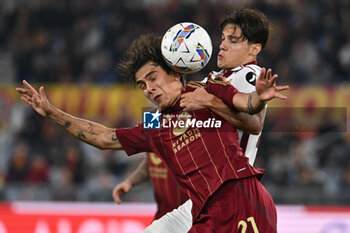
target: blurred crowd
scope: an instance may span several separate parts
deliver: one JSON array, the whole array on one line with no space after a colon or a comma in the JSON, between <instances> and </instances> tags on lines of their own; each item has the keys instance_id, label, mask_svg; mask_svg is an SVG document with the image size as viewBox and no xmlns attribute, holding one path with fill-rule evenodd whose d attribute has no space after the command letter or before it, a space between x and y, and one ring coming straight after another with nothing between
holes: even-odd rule
<instances>
[{"instance_id":1,"label":"blurred crowd","mask_svg":"<svg viewBox=\"0 0 350 233\"><path fill-rule=\"evenodd\" d=\"M272 68L278 74L281 83L293 85L344 85L350 81L350 33L349 29L350 2L346 0L321 1L303 0L226 1L220 0L137 0L133 1L113 0L17 0L11 1L1 0L0 5L0 84L17 84L24 79L34 83L89 83L98 85L119 84L126 82L119 77L114 68L122 54L133 39L139 34L152 32L161 35L174 24L187 21L194 22L204 27L213 39L214 55L207 67L199 73L189 76L188 79L199 80L211 70L216 70L216 56L220 40L218 25L224 14L237 7L254 7L264 12L272 22L272 30L269 43L258 59L258 65ZM47 200L112 201L111 191L137 164L143 155L128 158L123 151L100 151L78 141L22 104L13 105L7 124L0 124L0 194L2 200ZM313 134L267 132L263 134L255 166L267 169L263 182L268 188L277 203L326 204L350 204L350 134L334 127L320 126ZM152 199L151 185L147 185L142 193L128 196L130 201L148 201ZM131 126L136 123L125 119L132 119L125 116L123 122L110 122L110 127Z\"/></svg>"},{"instance_id":2,"label":"blurred crowd","mask_svg":"<svg viewBox=\"0 0 350 233\"><path fill-rule=\"evenodd\" d=\"M329 1L325 0L315 1L309 0L257 1L181 0L137 0L133 1L115 0L63 0L59 1L49 0L24 0L6 1L0 2L0 49L2 56L0 67L1 81L18 82L24 79L34 82L89 82L96 83L123 82L115 71L115 65L131 41L139 34L152 32L161 35L174 24L186 21L194 22L204 27L212 37L214 48L214 55L206 71L215 70L216 56L220 39L218 25L224 14L237 7L248 6L254 7L264 12L272 22L271 38L266 49L259 58L259 65L273 68L285 83L316 84L328 84L336 82L349 81L350 61L349 3L347 0L339 0Z\"/></svg>"}]
</instances>

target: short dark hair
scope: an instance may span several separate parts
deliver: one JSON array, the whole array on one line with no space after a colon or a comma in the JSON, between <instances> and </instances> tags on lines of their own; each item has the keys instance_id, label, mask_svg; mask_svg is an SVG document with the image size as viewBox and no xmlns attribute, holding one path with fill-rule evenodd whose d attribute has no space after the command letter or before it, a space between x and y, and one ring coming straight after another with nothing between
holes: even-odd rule
<instances>
[{"instance_id":1,"label":"short dark hair","mask_svg":"<svg viewBox=\"0 0 350 233\"><path fill-rule=\"evenodd\" d=\"M225 16L223 20L220 24L221 33L227 24L232 24L236 26L239 26L242 31L242 40L248 40L248 43L261 43L262 49L265 47L269 37L270 23L266 16L261 12L255 9L245 8L241 8L233 10L234 11Z\"/></svg>"},{"instance_id":2,"label":"short dark hair","mask_svg":"<svg viewBox=\"0 0 350 233\"><path fill-rule=\"evenodd\" d=\"M152 62L162 67L168 75L172 70L166 63L162 56L161 49L161 43L162 37L158 36L154 34L146 34L140 36L132 42L132 43L128 48L124 55L122 60L117 66L118 70L123 77L135 83L135 75L139 69L147 63Z\"/></svg>"}]
</instances>

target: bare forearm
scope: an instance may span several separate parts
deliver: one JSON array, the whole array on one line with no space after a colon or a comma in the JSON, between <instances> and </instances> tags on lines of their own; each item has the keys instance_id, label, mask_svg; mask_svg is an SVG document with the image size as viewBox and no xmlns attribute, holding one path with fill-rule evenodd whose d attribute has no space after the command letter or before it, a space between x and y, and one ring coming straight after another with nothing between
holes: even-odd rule
<instances>
[{"instance_id":1,"label":"bare forearm","mask_svg":"<svg viewBox=\"0 0 350 233\"><path fill-rule=\"evenodd\" d=\"M137 168L128 178L129 181L133 186L138 184L144 182L149 179L149 174L147 162L147 158L143 159Z\"/></svg>"},{"instance_id":2,"label":"bare forearm","mask_svg":"<svg viewBox=\"0 0 350 233\"><path fill-rule=\"evenodd\" d=\"M80 140L101 149L123 149L117 138L114 129L108 128L100 124L94 122L79 118L75 117L60 110L55 107L52 112L48 116L49 120L50 119L69 133Z\"/></svg>"},{"instance_id":3,"label":"bare forearm","mask_svg":"<svg viewBox=\"0 0 350 233\"><path fill-rule=\"evenodd\" d=\"M255 115L251 115L247 113L239 112L236 111L229 108L222 100L215 96L213 96L212 100L208 102L207 101L206 107L210 109L212 111L219 115L229 122L232 125L236 128L242 130L247 133L254 134L259 134L262 128L263 124L263 114L261 113Z\"/></svg>"},{"instance_id":4,"label":"bare forearm","mask_svg":"<svg viewBox=\"0 0 350 233\"><path fill-rule=\"evenodd\" d=\"M251 114L255 114L261 112L264 108L266 104L266 101L261 100L256 92L253 92L248 94L244 93L238 93L234 96L233 100L233 104L236 109L241 112L243 112Z\"/></svg>"}]
</instances>

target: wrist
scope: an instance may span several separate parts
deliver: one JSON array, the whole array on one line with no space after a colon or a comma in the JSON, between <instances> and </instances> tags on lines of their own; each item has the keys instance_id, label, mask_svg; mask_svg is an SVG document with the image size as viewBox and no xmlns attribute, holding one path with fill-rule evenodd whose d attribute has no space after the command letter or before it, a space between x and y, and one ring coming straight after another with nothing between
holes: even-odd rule
<instances>
[{"instance_id":1,"label":"wrist","mask_svg":"<svg viewBox=\"0 0 350 233\"><path fill-rule=\"evenodd\" d=\"M132 187L134 185L134 181L130 178L129 178L124 181L128 186Z\"/></svg>"},{"instance_id":2,"label":"wrist","mask_svg":"<svg viewBox=\"0 0 350 233\"><path fill-rule=\"evenodd\" d=\"M208 96L206 100L206 101L203 102L204 107L207 108L215 108L218 104L218 98L212 94L208 94Z\"/></svg>"},{"instance_id":3,"label":"wrist","mask_svg":"<svg viewBox=\"0 0 350 233\"><path fill-rule=\"evenodd\" d=\"M46 111L46 115L48 118L52 118L56 116L58 116L59 112L59 110L55 107L51 105L50 105L48 110Z\"/></svg>"},{"instance_id":4,"label":"wrist","mask_svg":"<svg viewBox=\"0 0 350 233\"><path fill-rule=\"evenodd\" d=\"M261 112L261 111L264 107L266 103L265 101L261 99L259 95L255 92L253 92L249 94L248 101L248 108L249 114L253 115L254 114Z\"/></svg>"}]
</instances>

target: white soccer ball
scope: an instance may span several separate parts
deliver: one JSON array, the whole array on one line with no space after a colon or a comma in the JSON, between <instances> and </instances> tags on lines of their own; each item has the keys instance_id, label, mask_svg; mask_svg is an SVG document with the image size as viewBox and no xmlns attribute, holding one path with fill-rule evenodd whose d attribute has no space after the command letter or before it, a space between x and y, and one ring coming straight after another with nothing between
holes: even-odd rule
<instances>
[{"instance_id":1,"label":"white soccer ball","mask_svg":"<svg viewBox=\"0 0 350 233\"><path fill-rule=\"evenodd\" d=\"M198 71L205 67L209 61L211 57L212 53L212 43L210 37L204 28L194 23L185 22L177 24L172 27L164 34L161 45L161 49L163 57L169 66L174 70L180 73L193 73Z\"/></svg>"}]
</instances>

